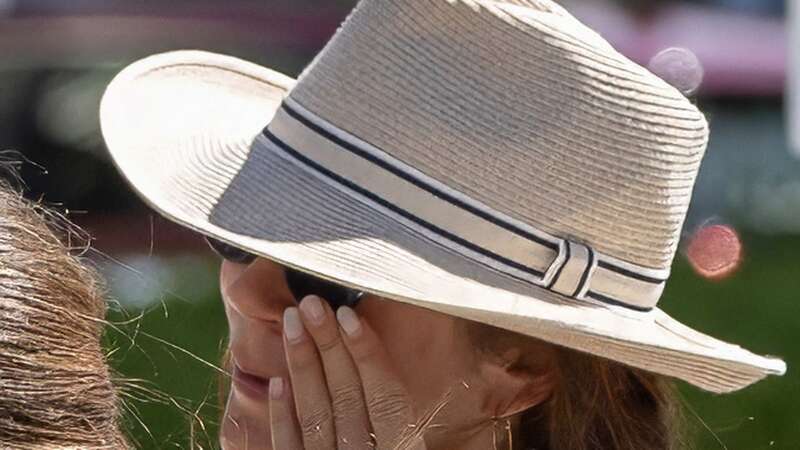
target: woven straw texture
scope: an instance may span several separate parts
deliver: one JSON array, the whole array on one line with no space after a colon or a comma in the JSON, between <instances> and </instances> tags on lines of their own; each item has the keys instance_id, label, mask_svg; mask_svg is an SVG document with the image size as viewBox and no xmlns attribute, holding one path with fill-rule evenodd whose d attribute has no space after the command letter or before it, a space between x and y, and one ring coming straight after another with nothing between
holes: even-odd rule
<instances>
[{"instance_id":1,"label":"woven straw texture","mask_svg":"<svg viewBox=\"0 0 800 450\"><path fill-rule=\"evenodd\" d=\"M549 1L517 2L535 9L513 7L492 1L399 0L363 2L325 50L303 74L290 96L314 113L431 176L508 215L558 236L572 236L611 256L644 266L663 270L671 265L708 137L708 127L702 114L678 91L613 50L594 33Z\"/></svg>"},{"instance_id":2,"label":"woven straw texture","mask_svg":"<svg viewBox=\"0 0 800 450\"><path fill-rule=\"evenodd\" d=\"M508 275L445 245L390 208L340 184L271 139L267 129L286 96L347 133L354 135L432 178L508 216L559 237L573 239L624 262L662 271L670 267L709 133L705 119L679 92L614 51L607 43L550 1L365 0L297 82L267 69L232 58L200 52L178 52L150 57L124 70L108 88L101 107L102 131L116 164L142 197L166 217L210 236L327 279L432 310L490 324L683 380L713 392L731 392L786 369L782 360L758 356L685 327L658 309L645 312L564 296Z\"/></svg>"}]
</instances>

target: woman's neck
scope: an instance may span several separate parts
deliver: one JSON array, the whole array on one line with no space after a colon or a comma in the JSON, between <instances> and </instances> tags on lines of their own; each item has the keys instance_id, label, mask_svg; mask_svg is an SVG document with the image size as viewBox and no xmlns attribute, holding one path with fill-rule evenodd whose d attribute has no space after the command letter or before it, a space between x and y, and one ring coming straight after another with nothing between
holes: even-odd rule
<instances>
[{"instance_id":1,"label":"woman's neck","mask_svg":"<svg viewBox=\"0 0 800 450\"><path fill-rule=\"evenodd\" d=\"M457 440L459 442L458 448L462 450L521 450L518 438L519 418L515 417L508 419L498 419L490 423L485 424L462 435L457 438L451 434L447 437L440 437L442 445L436 445L428 448L432 449L441 447L443 449L452 449ZM443 442L446 438L449 442Z\"/></svg>"}]
</instances>

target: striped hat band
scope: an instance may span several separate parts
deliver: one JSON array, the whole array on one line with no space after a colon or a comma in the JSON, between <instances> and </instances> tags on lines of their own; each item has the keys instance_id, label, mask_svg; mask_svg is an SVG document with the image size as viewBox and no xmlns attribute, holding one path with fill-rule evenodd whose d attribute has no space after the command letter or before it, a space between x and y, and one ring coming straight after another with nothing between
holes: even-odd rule
<instances>
[{"instance_id":1,"label":"striped hat band","mask_svg":"<svg viewBox=\"0 0 800 450\"><path fill-rule=\"evenodd\" d=\"M413 227L437 243L503 275L579 300L617 306L639 311L651 311L658 302L669 274L667 270L657 270L634 265L603 254L576 240L552 235L501 213L436 180L370 144L322 119L289 97L285 101L262 136L276 145L269 146L323 179L333 187Z\"/></svg>"}]
</instances>

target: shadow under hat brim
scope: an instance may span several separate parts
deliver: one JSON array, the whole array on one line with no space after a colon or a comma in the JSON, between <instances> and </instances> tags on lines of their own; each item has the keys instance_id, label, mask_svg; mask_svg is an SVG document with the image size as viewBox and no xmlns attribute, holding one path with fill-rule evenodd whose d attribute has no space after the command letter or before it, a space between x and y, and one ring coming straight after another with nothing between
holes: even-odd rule
<instances>
[{"instance_id":1,"label":"shadow under hat brim","mask_svg":"<svg viewBox=\"0 0 800 450\"><path fill-rule=\"evenodd\" d=\"M338 283L439 312L504 328L653 372L681 379L708 391L721 393L738 390L772 374L784 374L786 364L778 359L763 357L689 329L659 310L643 312L568 298L504 275L441 246L374 205L336 188L308 166L300 163L261 134L293 86L294 80L271 70L234 58L197 51L182 51L153 56L133 64L116 77L107 90L101 105L102 132L115 163L141 197L164 216L189 228L289 266Z\"/></svg>"}]
</instances>

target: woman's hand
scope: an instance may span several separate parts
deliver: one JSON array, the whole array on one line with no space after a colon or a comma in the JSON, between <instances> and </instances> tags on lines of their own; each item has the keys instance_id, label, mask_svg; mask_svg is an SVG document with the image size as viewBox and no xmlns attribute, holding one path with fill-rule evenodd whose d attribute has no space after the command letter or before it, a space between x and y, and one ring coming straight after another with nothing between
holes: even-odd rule
<instances>
[{"instance_id":1,"label":"woman's hand","mask_svg":"<svg viewBox=\"0 0 800 450\"><path fill-rule=\"evenodd\" d=\"M372 329L349 308L340 309L337 317L326 302L314 297L305 298L298 309L286 284L282 268L271 261L260 259L248 266L225 262L221 271L221 285L230 331L230 350L235 374L221 429L221 443L225 450L366 449L424 449L424 443L418 435L408 393L393 369L382 343Z\"/></svg>"},{"instance_id":2,"label":"woman's hand","mask_svg":"<svg viewBox=\"0 0 800 450\"><path fill-rule=\"evenodd\" d=\"M285 351L291 381L276 378L270 379L269 396L269 416L273 447L277 450L390 449L424 449L424 444L414 428L415 421L408 394L396 374L380 341L368 324L361 320L351 308L341 307L335 315L326 302L315 296L309 296L302 301L299 308L289 308L284 312L283 322Z\"/></svg>"}]
</instances>

